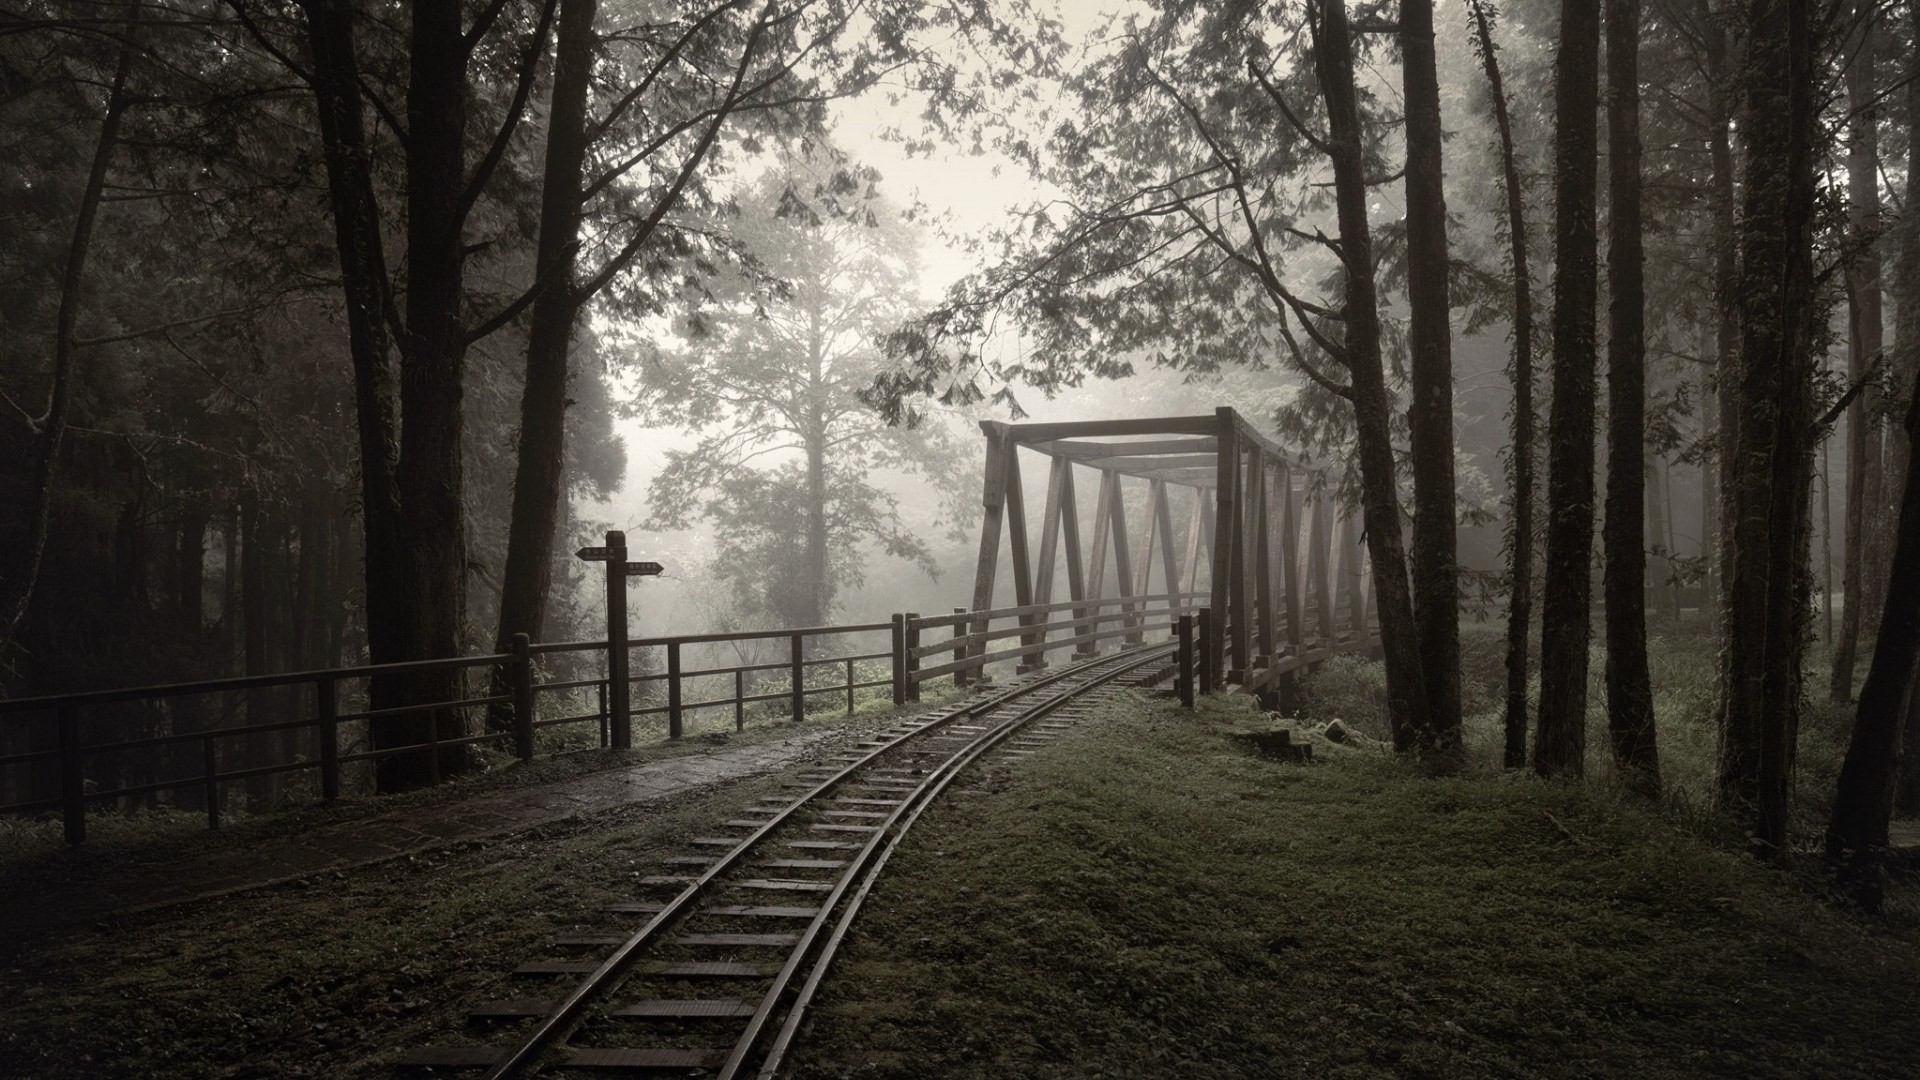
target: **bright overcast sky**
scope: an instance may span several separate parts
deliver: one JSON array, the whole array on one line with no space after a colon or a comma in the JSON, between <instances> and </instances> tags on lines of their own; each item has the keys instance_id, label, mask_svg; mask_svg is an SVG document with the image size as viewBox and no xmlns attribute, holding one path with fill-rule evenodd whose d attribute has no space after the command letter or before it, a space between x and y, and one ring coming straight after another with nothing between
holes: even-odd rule
<instances>
[{"instance_id":1,"label":"bright overcast sky","mask_svg":"<svg viewBox=\"0 0 1920 1080\"><path fill-rule=\"evenodd\" d=\"M1032 201L1042 191L1021 166L999 155L978 156L939 146L931 156L908 156L899 143L882 135L892 127L911 135L917 133L917 103L888 104L885 91L876 91L862 97L832 105L836 142L845 150L881 173L883 190L902 208L919 203L947 222L950 229L971 235L1004 220L1010 208ZM1051 0L1069 41L1084 38L1111 14L1139 5L1128 0ZM924 244L923 285L930 298L972 267L966 257L929 231Z\"/></svg>"}]
</instances>

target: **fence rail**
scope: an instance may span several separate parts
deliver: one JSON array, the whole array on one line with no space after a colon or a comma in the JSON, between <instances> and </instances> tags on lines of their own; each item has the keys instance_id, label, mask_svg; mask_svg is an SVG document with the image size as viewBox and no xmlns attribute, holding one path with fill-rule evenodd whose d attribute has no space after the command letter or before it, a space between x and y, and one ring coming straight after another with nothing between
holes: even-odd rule
<instances>
[{"instance_id":1,"label":"fence rail","mask_svg":"<svg viewBox=\"0 0 1920 1080\"><path fill-rule=\"evenodd\" d=\"M316 775L320 798L334 800L356 767L413 756L432 784L467 747L497 746L526 761L537 755L540 732L558 732L549 742L630 748L632 717L663 717L666 738L683 738L690 715L730 709L735 730L745 730L750 707L786 703L780 713L798 721L826 701L852 714L862 691L888 689L896 706L917 701L930 681L948 676L962 689L1010 666L1014 674L1043 668L1062 649L1083 657L1114 638L1138 644L1149 634L1196 634L1203 657L1212 626L1194 591L928 614L902 613L886 622L627 639L619 626L601 640L535 643L518 634L505 653L217 679L0 701L0 813L60 812L69 843L85 840L87 805L173 793L175 805L203 810L216 827L233 783L295 775ZM427 703L373 704L372 680L447 671L481 691ZM1323 600L1321 637L1287 646L1261 663L1261 675L1293 670L1358 644ZM736 649L733 664L688 654L690 649ZM587 693L586 710L543 715L559 699L575 702ZM395 737L401 719L424 720L424 736ZM224 699L224 722L194 703L210 696ZM752 656L748 648L770 645L785 656ZM1203 669L1198 689L1210 692L1215 679ZM248 695L244 719L239 723L236 695ZM560 731L585 727L587 740ZM124 706L140 707L130 725Z\"/></svg>"}]
</instances>

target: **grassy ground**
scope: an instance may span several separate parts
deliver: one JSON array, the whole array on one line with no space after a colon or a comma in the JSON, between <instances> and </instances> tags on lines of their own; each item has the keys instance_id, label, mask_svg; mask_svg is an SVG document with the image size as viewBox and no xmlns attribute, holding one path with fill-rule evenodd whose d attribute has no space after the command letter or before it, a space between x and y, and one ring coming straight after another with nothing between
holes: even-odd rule
<instances>
[{"instance_id":1,"label":"grassy ground","mask_svg":"<svg viewBox=\"0 0 1920 1080\"><path fill-rule=\"evenodd\" d=\"M662 871L661 856L690 853L683 843L766 794L792 771L687 794L669 805L623 806L494 840L459 844L367 867L20 939L0 932L0 1078L209 1077L331 1077L393 1075L384 1062L409 1047L486 1037L465 1022L465 1009L482 1000L522 997L542 990L507 975L514 963L547 955L554 934L627 930L633 918L604 915L605 904L649 895L633 879ZM12 857L0 860L0 880L8 890L60 889L129 861L162 866L168 857L230 847L307 824L430 804L503 787L557 781L590 770L713 749L690 740L517 764L429 791L236 820L217 832L153 819L120 822L80 849L43 851L33 835L16 836ZM812 716L806 724L844 726L850 738L881 728L896 711L889 706L846 717ZM732 737L752 742L792 734L793 724L785 720Z\"/></svg>"},{"instance_id":2,"label":"grassy ground","mask_svg":"<svg viewBox=\"0 0 1920 1080\"><path fill-rule=\"evenodd\" d=\"M1715 691L1719 644L1709 625L1692 614L1682 623L1655 619L1649 626L1649 656L1665 802L1670 812L1688 817L1704 835L1726 836L1727 825L1710 811L1716 752ZM1818 851L1852 724L1852 706L1826 700L1827 655L1817 647L1808 659L1797 754L1791 842L1803 853ZM1503 627L1469 623L1461 626L1464 739L1470 760L1483 767L1499 762L1504 744L1505 647ZM1349 655L1331 661L1309 680L1307 715L1320 722L1336 717L1375 739L1387 739L1384 685L1380 664ZM1604 677L1606 651L1596 643L1589 656L1585 776L1606 786L1617 780L1610 757ZM1537 673L1531 682L1530 699L1537 707L1539 686Z\"/></svg>"},{"instance_id":3,"label":"grassy ground","mask_svg":"<svg viewBox=\"0 0 1920 1080\"><path fill-rule=\"evenodd\" d=\"M1606 784L1551 784L1488 773L1435 781L1380 752L1318 744L1319 764L1293 767L1251 756L1228 732L1258 718L1216 704L1198 717L1144 704L1089 728L985 784L992 796L958 800L931 813L879 888L815 1022L803 1075L814 1077L1912 1077L1920 1048L1920 919L1859 919L1821 901L1800 882L1704 839L1685 820L1618 796Z\"/></svg>"},{"instance_id":4,"label":"grassy ground","mask_svg":"<svg viewBox=\"0 0 1920 1080\"><path fill-rule=\"evenodd\" d=\"M663 808L623 808L562 822L497 841L459 845L369 868L108 921L84 929L55 933L0 953L0 1077L66 1078L139 1077L332 1077L392 1075L382 1062L407 1047L485 1038L465 1023L465 1008L484 1000L530 996L544 989L507 975L514 963L550 954L547 942L555 933L619 931L627 922L600 912L606 903L642 896L633 879L661 872L659 858L755 798L777 792L774 777L737 783Z\"/></svg>"}]
</instances>

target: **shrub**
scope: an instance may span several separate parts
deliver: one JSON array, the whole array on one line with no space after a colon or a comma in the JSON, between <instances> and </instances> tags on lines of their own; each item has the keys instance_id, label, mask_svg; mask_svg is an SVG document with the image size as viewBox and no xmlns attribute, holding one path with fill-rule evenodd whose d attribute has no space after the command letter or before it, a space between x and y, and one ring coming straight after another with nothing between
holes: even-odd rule
<instances>
[{"instance_id":1,"label":"shrub","mask_svg":"<svg viewBox=\"0 0 1920 1080\"><path fill-rule=\"evenodd\" d=\"M1391 737L1387 713L1387 700L1383 664L1355 655L1336 656L1305 676L1302 685L1306 713L1322 722L1338 718L1347 726L1374 739L1385 741Z\"/></svg>"}]
</instances>

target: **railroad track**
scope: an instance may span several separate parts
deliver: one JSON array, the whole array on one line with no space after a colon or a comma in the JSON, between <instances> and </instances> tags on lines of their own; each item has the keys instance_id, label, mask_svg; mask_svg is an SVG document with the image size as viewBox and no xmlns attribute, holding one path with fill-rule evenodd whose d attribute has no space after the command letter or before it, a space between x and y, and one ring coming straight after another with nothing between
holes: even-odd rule
<instances>
[{"instance_id":1,"label":"railroad track","mask_svg":"<svg viewBox=\"0 0 1920 1080\"><path fill-rule=\"evenodd\" d=\"M875 738L786 784L792 794L770 797L722 825L725 835L694 838L689 853L666 858L667 873L641 878L641 884L671 897L611 905L615 918L646 918L637 932L557 937L552 946L566 958L523 963L514 974L532 980L576 980L566 992L482 1004L469 1017L494 1027L498 1045L429 1047L406 1052L397 1063L406 1068L484 1069L487 1080L554 1070L772 1078L792 1045L813 995L862 903L908 828L963 770L990 753L1022 757L1073 722L1064 711L1117 688L1151 682L1164 673L1171 642L1129 649L1046 672L984 696L901 721ZM584 949L604 952L599 960L580 960Z\"/></svg>"}]
</instances>

